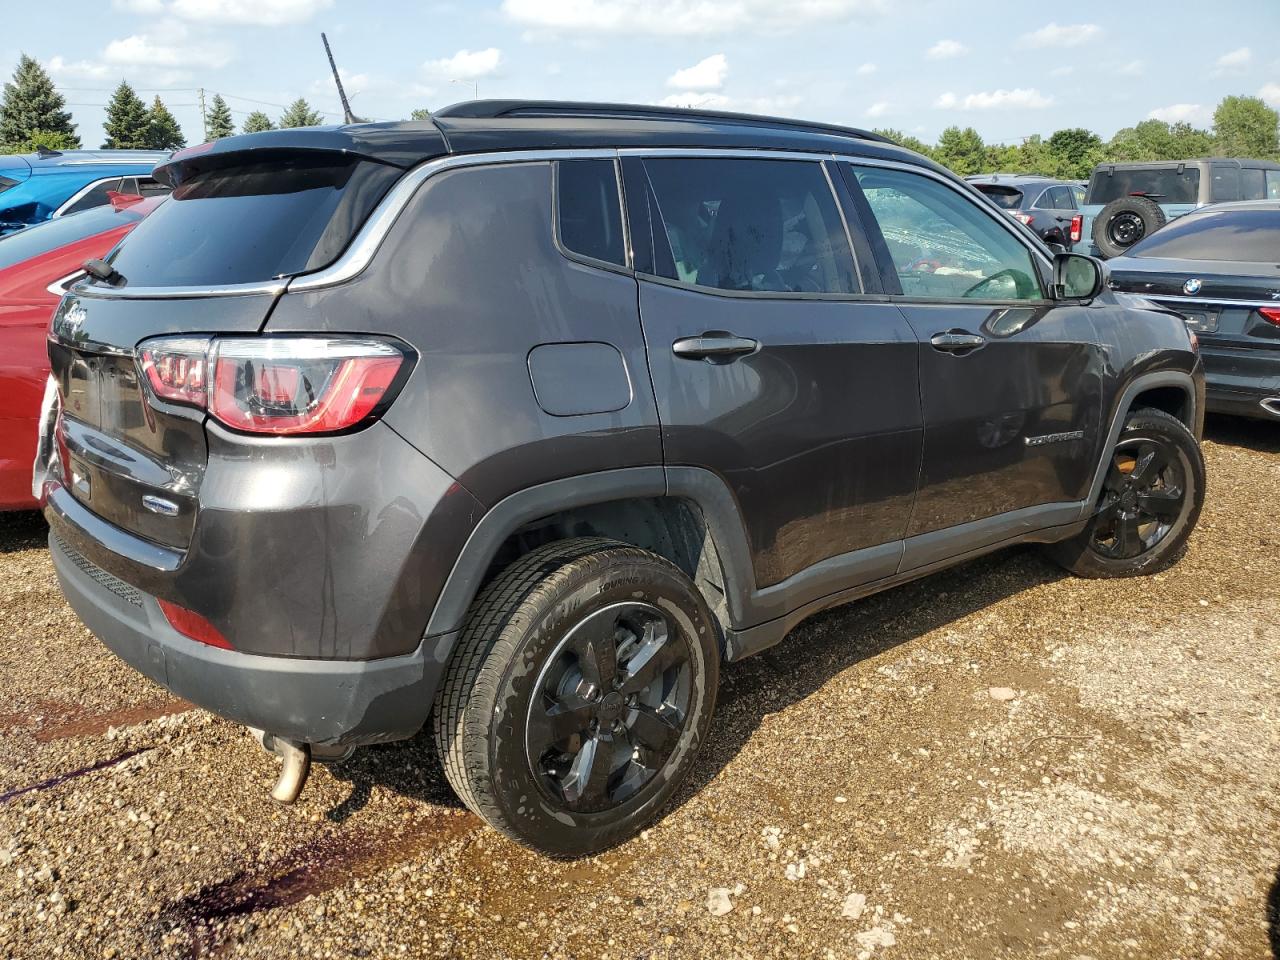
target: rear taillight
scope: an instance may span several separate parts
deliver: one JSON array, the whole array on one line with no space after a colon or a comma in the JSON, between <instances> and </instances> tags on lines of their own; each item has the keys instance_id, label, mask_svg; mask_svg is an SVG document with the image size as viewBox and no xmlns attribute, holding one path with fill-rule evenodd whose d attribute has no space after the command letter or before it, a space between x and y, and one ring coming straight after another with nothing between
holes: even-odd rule
<instances>
[{"instance_id":1,"label":"rear taillight","mask_svg":"<svg viewBox=\"0 0 1280 960\"><path fill-rule=\"evenodd\" d=\"M1268 322L1276 326L1280 326L1280 307L1263 307L1258 309L1258 313Z\"/></svg>"},{"instance_id":2,"label":"rear taillight","mask_svg":"<svg viewBox=\"0 0 1280 960\"><path fill-rule=\"evenodd\" d=\"M1073 244L1079 242L1082 238L1083 214L1077 214L1072 217L1070 224L1069 236L1070 240Z\"/></svg>"},{"instance_id":3,"label":"rear taillight","mask_svg":"<svg viewBox=\"0 0 1280 960\"><path fill-rule=\"evenodd\" d=\"M1032 223L1033 217L1027 214L1015 212L1011 215L1018 221L1025 225L1029 225Z\"/></svg>"},{"instance_id":4,"label":"rear taillight","mask_svg":"<svg viewBox=\"0 0 1280 960\"><path fill-rule=\"evenodd\" d=\"M156 598L161 610L166 619L175 630L188 638L207 645L223 649L232 650L232 646L216 627L205 618L187 609L167 601Z\"/></svg>"},{"instance_id":5,"label":"rear taillight","mask_svg":"<svg viewBox=\"0 0 1280 960\"><path fill-rule=\"evenodd\" d=\"M152 393L160 400L197 406L228 427L247 432L280 435L327 433L349 430L376 415L392 400L407 354L387 342L370 339L303 337L265 337L236 339L159 338L140 344L138 359Z\"/></svg>"}]
</instances>

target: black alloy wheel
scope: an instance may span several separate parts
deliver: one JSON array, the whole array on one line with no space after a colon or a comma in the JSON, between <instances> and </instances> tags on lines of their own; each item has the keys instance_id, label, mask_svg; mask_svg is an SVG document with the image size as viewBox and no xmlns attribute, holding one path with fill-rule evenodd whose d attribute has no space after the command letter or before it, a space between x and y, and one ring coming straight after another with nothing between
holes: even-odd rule
<instances>
[{"instance_id":1,"label":"black alloy wheel","mask_svg":"<svg viewBox=\"0 0 1280 960\"><path fill-rule=\"evenodd\" d=\"M649 783L670 758L687 718L691 685L690 650L687 642L659 608L648 603L623 602L594 611L574 626L547 660L535 685L526 726L527 755L537 782L550 798L572 810L592 812L623 804Z\"/></svg>"},{"instance_id":2,"label":"black alloy wheel","mask_svg":"<svg viewBox=\"0 0 1280 960\"><path fill-rule=\"evenodd\" d=\"M1168 534L1182 512L1186 493L1186 469L1177 450L1165 438L1153 437L1127 437L1116 446L1104 483L1104 494L1093 531L1093 547L1104 557L1129 560L1155 548Z\"/></svg>"}]
</instances>

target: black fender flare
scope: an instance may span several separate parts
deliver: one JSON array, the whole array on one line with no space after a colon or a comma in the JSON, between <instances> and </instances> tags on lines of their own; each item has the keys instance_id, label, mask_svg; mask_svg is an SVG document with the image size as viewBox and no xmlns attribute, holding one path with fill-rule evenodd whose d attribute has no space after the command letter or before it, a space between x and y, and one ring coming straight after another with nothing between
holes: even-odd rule
<instances>
[{"instance_id":1,"label":"black fender flare","mask_svg":"<svg viewBox=\"0 0 1280 960\"><path fill-rule=\"evenodd\" d=\"M1114 448L1125 421L1137 396L1145 391L1162 387L1177 387L1185 393L1187 418L1191 431L1199 436L1198 426L1202 421L1203 412L1197 402L1196 384L1191 373L1182 371L1167 370L1138 375L1124 388L1116 405L1109 430L1102 448L1088 496L1082 506L1081 518L1088 518L1100 496L1108 465L1109 454Z\"/></svg>"}]
</instances>

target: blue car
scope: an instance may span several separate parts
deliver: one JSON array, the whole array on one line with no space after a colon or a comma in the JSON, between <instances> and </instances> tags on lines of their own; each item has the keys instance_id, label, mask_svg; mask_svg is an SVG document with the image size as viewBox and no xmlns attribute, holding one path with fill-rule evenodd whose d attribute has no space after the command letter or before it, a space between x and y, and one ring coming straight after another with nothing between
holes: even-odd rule
<instances>
[{"instance_id":1,"label":"blue car","mask_svg":"<svg viewBox=\"0 0 1280 960\"><path fill-rule=\"evenodd\" d=\"M0 236L40 222L106 203L111 192L149 196L168 192L168 188L151 178L152 168L169 154L163 151L107 150L52 151L43 149L33 154L0 156Z\"/></svg>"}]
</instances>

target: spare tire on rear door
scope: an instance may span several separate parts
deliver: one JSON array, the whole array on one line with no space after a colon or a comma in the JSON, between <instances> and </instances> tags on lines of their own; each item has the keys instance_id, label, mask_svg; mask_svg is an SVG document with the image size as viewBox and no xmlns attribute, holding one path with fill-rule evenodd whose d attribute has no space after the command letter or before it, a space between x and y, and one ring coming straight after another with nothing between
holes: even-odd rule
<instances>
[{"instance_id":1,"label":"spare tire on rear door","mask_svg":"<svg viewBox=\"0 0 1280 960\"><path fill-rule=\"evenodd\" d=\"M1103 208L1095 219L1092 231L1092 239L1103 257L1108 258L1119 256L1135 243L1152 233L1167 222L1165 212L1153 201L1143 196L1126 196L1112 201Z\"/></svg>"}]
</instances>

